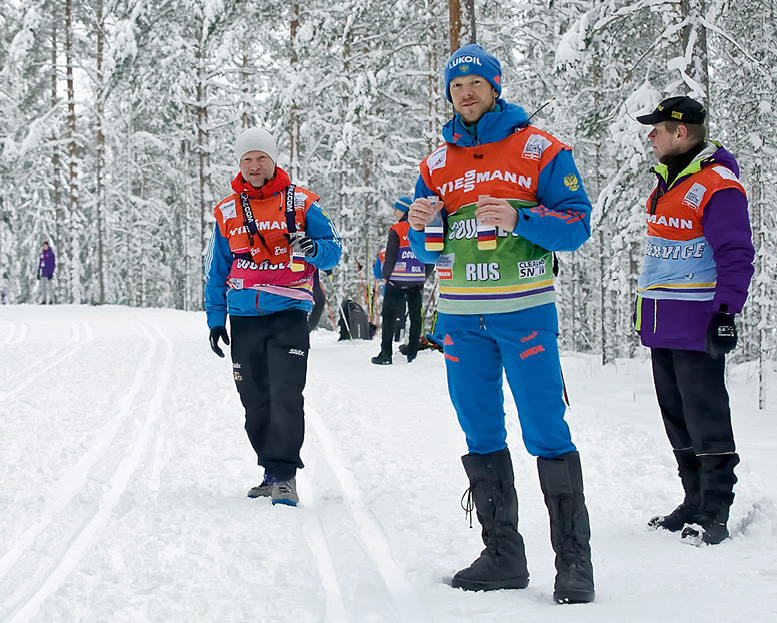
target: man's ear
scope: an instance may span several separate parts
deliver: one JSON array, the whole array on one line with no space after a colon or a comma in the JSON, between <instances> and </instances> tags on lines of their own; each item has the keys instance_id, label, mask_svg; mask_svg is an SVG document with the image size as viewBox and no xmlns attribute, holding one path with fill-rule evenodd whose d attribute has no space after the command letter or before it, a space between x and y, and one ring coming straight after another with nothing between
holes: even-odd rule
<instances>
[{"instance_id":1,"label":"man's ear","mask_svg":"<svg viewBox=\"0 0 777 623\"><path fill-rule=\"evenodd\" d=\"M676 138L679 140L686 140L689 134L687 126L681 123L677 125L676 134Z\"/></svg>"}]
</instances>

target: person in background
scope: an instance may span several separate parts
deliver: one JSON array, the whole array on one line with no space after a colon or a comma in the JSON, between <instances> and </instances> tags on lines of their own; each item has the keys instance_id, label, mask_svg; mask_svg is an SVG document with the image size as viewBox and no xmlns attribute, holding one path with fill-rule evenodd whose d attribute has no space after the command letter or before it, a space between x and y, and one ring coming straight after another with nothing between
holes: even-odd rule
<instances>
[{"instance_id":1,"label":"person in background","mask_svg":"<svg viewBox=\"0 0 777 623\"><path fill-rule=\"evenodd\" d=\"M407 215L412 200L408 197L401 197L394 203L394 212L397 223L390 227L381 270L381 275L385 282L384 295L381 316L381 349L379 354L371 359L372 364L385 365L392 365L393 345L396 320L406 300L410 326L406 355L408 363L414 360L418 352L422 323L422 300L423 288L427 273L426 266L418 260L411 249L407 236L409 225Z\"/></svg>"},{"instance_id":2,"label":"person in background","mask_svg":"<svg viewBox=\"0 0 777 623\"><path fill-rule=\"evenodd\" d=\"M397 309L397 315L394 324L394 341L397 342L401 341L406 329L407 313L407 297L403 297L401 304ZM382 248L373 264L373 274L377 282L383 280L382 273L382 268L385 257L386 249ZM403 344L399 346L400 353L406 356L407 344ZM381 289L381 297L385 296L385 281Z\"/></svg>"},{"instance_id":3,"label":"person in background","mask_svg":"<svg viewBox=\"0 0 777 623\"><path fill-rule=\"evenodd\" d=\"M231 345L233 376L245 413L245 428L265 475L260 483L249 490L248 497L271 497L273 504L297 505L299 499L296 487L296 471L303 467L300 451L304 438L303 390L305 386L309 345L308 314L314 305L313 284L315 271L332 269L339 261L341 253L340 237L333 224L318 203L318 196L306 189L292 184L287 173L277 165L278 151L274 137L261 128L251 128L240 134L235 145L235 157L239 170L231 185L234 192L216 205L214 212L216 226L210 239L206 262L205 306L212 350L220 357L224 356L218 341ZM230 319L231 340L226 328L227 315Z\"/></svg>"},{"instance_id":4,"label":"person in background","mask_svg":"<svg viewBox=\"0 0 777 623\"><path fill-rule=\"evenodd\" d=\"M446 61L443 86L456 114L443 128L444 143L422 162L409 217L411 247L421 262L437 263L438 293L436 334L442 337L449 393L470 450L462 459L486 547L472 564L454 575L451 586L471 591L526 587L529 579L523 538L517 529L518 505L511 454L507 446L502 379L506 376L518 410L524 445L537 460L540 483L550 518L550 538L556 555L555 602L590 602L595 598L588 511L584 499L581 460L567 425L557 338L559 330L553 282L552 251L574 251L590 237L590 203L582 186L570 148L546 132L533 127L524 109L501 99L502 75L499 60L474 43L460 48Z\"/></svg>"},{"instance_id":5,"label":"person in background","mask_svg":"<svg viewBox=\"0 0 777 623\"><path fill-rule=\"evenodd\" d=\"M735 448L728 394L725 385L725 356L738 343L734 316L743 309L753 271L754 252L746 194L738 178L739 166L732 154L718 143L706 141L706 111L702 104L686 95L664 99L651 114L636 117L640 124L653 126L648 136L659 164L654 168L656 182L646 204L647 242L641 274L638 281L634 320L643 345L650 348L655 389L663 421L678 467L678 472L685 494L683 502L670 514L651 518L648 526L681 533L683 538L715 545L728 537L727 522L737 480L733 470L740 460Z\"/></svg>"},{"instance_id":6,"label":"person in background","mask_svg":"<svg viewBox=\"0 0 777 623\"><path fill-rule=\"evenodd\" d=\"M41 297L40 304L53 304L53 277L56 266L56 260L54 252L49 246L48 241L44 241L42 245L42 250L39 257L39 262L37 274L37 278L40 282L41 290Z\"/></svg>"}]
</instances>

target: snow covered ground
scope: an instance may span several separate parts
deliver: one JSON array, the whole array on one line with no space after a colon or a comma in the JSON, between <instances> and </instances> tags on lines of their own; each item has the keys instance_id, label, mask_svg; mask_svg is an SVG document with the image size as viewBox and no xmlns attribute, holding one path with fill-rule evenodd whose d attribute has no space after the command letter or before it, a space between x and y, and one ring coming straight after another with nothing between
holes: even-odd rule
<instances>
[{"instance_id":1,"label":"snow covered ground","mask_svg":"<svg viewBox=\"0 0 777 623\"><path fill-rule=\"evenodd\" d=\"M563 364L573 408L568 417L582 457L591 522L597 598L591 605L560 606L552 603L553 558L535 464L522 447L513 405L507 407L520 507L520 529L526 541L532 582L526 590L471 593L451 589L443 580L475 559L481 548L478 528L469 529L459 501L467 485L459 457L466 449L446 393L442 356L426 350L409 366L400 355L389 368L369 364L378 342L337 343L333 332L315 331L306 392L307 434L299 479L301 507L272 507L268 499L248 500L244 493L261 478L243 428L240 403L231 379L230 362L210 353L204 314L165 310L72 306L1 306L0 311L0 620L10 622L238 622L422 623L528 621L532 622L777 621L777 391L766 412L757 410L757 377L751 364L729 370L736 436L742 460L730 527L733 538L716 547L692 547L673 534L648 531L644 524L653 513L670 511L682 497L671 454L659 419L647 360L623 361L603 369L594 356L566 354Z\"/></svg>"}]
</instances>

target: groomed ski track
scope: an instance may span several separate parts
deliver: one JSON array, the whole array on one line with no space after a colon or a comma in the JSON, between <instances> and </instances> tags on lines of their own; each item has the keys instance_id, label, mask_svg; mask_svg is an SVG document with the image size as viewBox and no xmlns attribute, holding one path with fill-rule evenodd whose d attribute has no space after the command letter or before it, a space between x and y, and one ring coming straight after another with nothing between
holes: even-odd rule
<instances>
[{"instance_id":1,"label":"groomed ski track","mask_svg":"<svg viewBox=\"0 0 777 623\"><path fill-rule=\"evenodd\" d=\"M728 369L738 450L743 458L729 528L733 538L714 548L690 547L674 535L645 530L646 518L676 506L679 493L676 471L658 413L647 359L622 361L602 369L594 355L565 354L563 364L572 402L568 418L583 461L597 589L594 605L559 608L551 600L554 572L547 514L537 480L536 461L523 450L514 406L506 394L507 425L531 578L526 590L471 593L451 589L444 580L472 561L482 549L479 526L470 529L459 503L467 484L459 457L467 451L447 394L443 361L439 353L424 351L410 366L397 354L392 366L371 366L378 342L339 342L332 332L313 333L306 392L305 468L298 473L299 507L272 506L269 499L248 500L244 494L262 478L243 428L243 410L233 384L230 360L217 358L209 349L204 314L171 310L77 306L4 306L0 316L0 623L451 623L526 620L535 623L613 623L669 620L679 612L687 623L715 620L777 621L777 551L773 545L777 530L777 405L757 410L753 368L746 363Z\"/></svg>"}]
</instances>

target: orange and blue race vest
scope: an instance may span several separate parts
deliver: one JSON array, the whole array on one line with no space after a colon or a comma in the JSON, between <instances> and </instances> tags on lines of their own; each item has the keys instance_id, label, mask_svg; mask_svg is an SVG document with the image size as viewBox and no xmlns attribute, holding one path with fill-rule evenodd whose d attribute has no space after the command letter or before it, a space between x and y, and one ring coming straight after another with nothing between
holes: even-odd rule
<instances>
[{"instance_id":1,"label":"orange and blue race vest","mask_svg":"<svg viewBox=\"0 0 777 623\"><path fill-rule=\"evenodd\" d=\"M505 199L517 209L535 209L541 216L545 209L538 205L537 192L541 172L560 152L568 147L544 131L528 125L497 142L480 144L476 149L447 143L435 150L421 165L421 175L427 187L431 189L444 201L448 228L443 250L436 265L439 282L438 312L454 314L505 313L555 302L551 253L514 232L497 231L497 248L493 250L479 250L477 244L477 225L474 213L479 195L488 195ZM570 175L563 181L573 192L580 185L576 175ZM584 218L584 214L565 215L568 223Z\"/></svg>"},{"instance_id":2,"label":"orange and blue race vest","mask_svg":"<svg viewBox=\"0 0 777 623\"><path fill-rule=\"evenodd\" d=\"M303 272L293 272L290 267L290 254L285 206L285 193L280 193L265 199L248 199L258 230L252 241L246 224L240 196L235 193L220 202L214 209L214 216L221 235L227 240L234 259L226 283L233 289L259 289L293 298L312 300L312 276L317 268L306 263ZM297 186L294 193L295 222L297 231L304 232L305 212L319 197L308 190Z\"/></svg>"},{"instance_id":3,"label":"orange and blue race vest","mask_svg":"<svg viewBox=\"0 0 777 623\"><path fill-rule=\"evenodd\" d=\"M637 293L641 298L706 301L712 299L715 293L717 276L713 251L704 234L702 224L705 207L715 192L730 188L735 188L746 194L736 176L730 169L720 164L712 164L702 168L662 193L658 179L646 204L646 216L648 239L644 259L643 269L637 285Z\"/></svg>"},{"instance_id":4,"label":"orange and blue race vest","mask_svg":"<svg viewBox=\"0 0 777 623\"><path fill-rule=\"evenodd\" d=\"M399 247L397 253L396 260L389 281L403 284L414 283L423 283L425 280L425 266L421 261L417 259L410 246L408 238L409 223L406 221L402 221L393 225L390 229L396 233L399 239ZM385 260L385 249L380 252L383 254L381 261Z\"/></svg>"}]
</instances>

